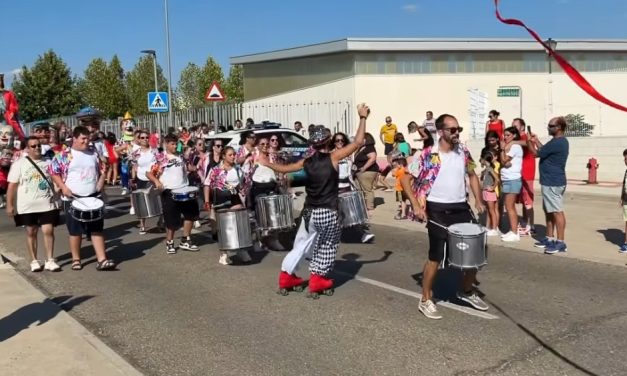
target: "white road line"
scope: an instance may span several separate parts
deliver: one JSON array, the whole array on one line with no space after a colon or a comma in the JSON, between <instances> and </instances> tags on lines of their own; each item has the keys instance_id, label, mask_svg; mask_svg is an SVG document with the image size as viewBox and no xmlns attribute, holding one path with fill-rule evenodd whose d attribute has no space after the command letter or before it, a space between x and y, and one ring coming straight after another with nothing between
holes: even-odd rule
<instances>
[{"instance_id":1,"label":"white road line","mask_svg":"<svg viewBox=\"0 0 627 376\"><path fill-rule=\"evenodd\" d=\"M349 274L335 270L334 273L341 274L353 278L358 281L378 287L391 291L418 299L422 298L422 294L378 281L357 275L353 276ZM444 301L437 301L438 306L444 307L464 313L469 315L491 320L498 319L500 318L498 316L459 305Z\"/></svg>"}]
</instances>

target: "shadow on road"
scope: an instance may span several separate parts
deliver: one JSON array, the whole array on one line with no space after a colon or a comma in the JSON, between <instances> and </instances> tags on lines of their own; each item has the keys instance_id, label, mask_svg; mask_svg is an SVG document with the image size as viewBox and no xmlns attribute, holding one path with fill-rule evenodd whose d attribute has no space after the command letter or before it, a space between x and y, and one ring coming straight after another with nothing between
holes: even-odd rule
<instances>
[{"instance_id":1,"label":"shadow on road","mask_svg":"<svg viewBox=\"0 0 627 376\"><path fill-rule=\"evenodd\" d=\"M540 346L548 351L556 357L565 363L575 368L581 372L587 375L594 376L598 376L598 374L593 372L590 370L570 359L561 353L553 347L548 343L544 341L540 338L532 331L520 323L515 319L509 315L506 311L492 301L489 301L490 305L495 308L511 321L520 329L527 335L535 341Z\"/></svg>"},{"instance_id":2,"label":"shadow on road","mask_svg":"<svg viewBox=\"0 0 627 376\"><path fill-rule=\"evenodd\" d=\"M358 274L363 265L368 264L384 262L394 253L390 251L385 251L381 259L360 261L359 259L361 255L354 253L349 253L342 255L342 259L336 260L335 264L334 281L335 287L339 287L351 280Z\"/></svg>"},{"instance_id":3,"label":"shadow on road","mask_svg":"<svg viewBox=\"0 0 627 376\"><path fill-rule=\"evenodd\" d=\"M448 268L439 269L433 285L433 298L437 300L448 301L458 301L456 295L460 288L462 277L462 271L458 269ZM418 286L422 288L423 272L415 274L411 277L417 282Z\"/></svg>"},{"instance_id":4,"label":"shadow on road","mask_svg":"<svg viewBox=\"0 0 627 376\"><path fill-rule=\"evenodd\" d=\"M597 232L603 235L606 241L615 245L619 246L619 247L623 245L625 241L625 235L623 231L624 230L616 229L608 229L610 228L606 229L597 230Z\"/></svg>"},{"instance_id":5,"label":"shadow on road","mask_svg":"<svg viewBox=\"0 0 627 376\"><path fill-rule=\"evenodd\" d=\"M81 296L73 298L68 296L61 296L61 297L50 299L46 298L43 301L29 304L18 309L5 317L0 319L0 343L18 334L23 330L28 329L31 325L35 323L39 326L44 324L55 317L60 312L60 308L56 304L56 299L63 299L63 305L65 310L69 310L75 306L80 304L94 296Z\"/></svg>"}]
</instances>

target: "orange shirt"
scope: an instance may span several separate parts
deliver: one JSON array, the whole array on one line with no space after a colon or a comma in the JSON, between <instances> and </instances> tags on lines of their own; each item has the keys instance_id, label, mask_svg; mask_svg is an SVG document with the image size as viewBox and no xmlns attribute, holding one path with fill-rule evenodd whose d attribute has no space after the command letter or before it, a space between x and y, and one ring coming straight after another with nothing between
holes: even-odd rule
<instances>
[{"instance_id":1,"label":"orange shirt","mask_svg":"<svg viewBox=\"0 0 627 376\"><path fill-rule=\"evenodd\" d=\"M398 192L404 191L401 184L401 180L408 172L406 168L404 167L397 167L399 168L395 168L392 174L395 178L395 190Z\"/></svg>"}]
</instances>

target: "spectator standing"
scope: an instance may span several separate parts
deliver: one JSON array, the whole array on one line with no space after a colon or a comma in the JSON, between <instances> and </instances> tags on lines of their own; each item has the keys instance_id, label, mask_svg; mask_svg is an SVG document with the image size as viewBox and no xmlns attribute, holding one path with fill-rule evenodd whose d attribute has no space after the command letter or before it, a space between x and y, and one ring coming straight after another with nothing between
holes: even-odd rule
<instances>
[{"instance_id":1,"label":"spectator standing","mask_svg":"<svg viewBox=\"0 0 627 376\"><path fill-rule=\"evenodd\" d=\"M516 201L522 187L521 176L523 152L522 147L516 143L520 138L517 127L507 127L504 132L504 140L502 143L500 158L502 165L500 173L501 173L502 191L504 195L504 203L507 213L509 221L510 231L503 235L501 239L505 242L515 242L520 240L518 233L518 215L516 209Z\"/></svg>"},{"instance_id":2,"label":"spectator standing","mask_svg":"<svg viewBox=\"0 0 627 376\"><path fill-rule=\"evenodd\" d=\"M55 272L61 270L53 256L54 250L54 228L59 222L59 212L54 201L55 193L49 173L47 172L50 161L43 158L41 151L41 142L37 136L30 136L26 141L26 157L18 159L12 165L8 177L9 186L8 186L6 211L9 216L13 216L17 227L26 227L27 239L26 243L31 259L31 271L36 272L41 271L42 267L47 270ZM39 227L43 231L46 259L45 264L37 259L37 238Z\"/></svg>"},{"instance_id":3,"label":"spectator standing","mask_svg":"<svg viewBox=\"0 0 627 376\"><path fill-rule=\"evenodd\" d=\"M294 131L303 136L305 136L305 131L301 122L300 121L296 121L294 124Z\"/></svg>"},{"instance_id":4,"label":"spectator standing","mask_svg":"<svg viewBox=\"0 0 627 376\"><path fill-rule=\"evenodd\" d=\"M622 206L623 210L623 219L625 222L625 240L623 244L618 251L621 253L627 253L627 168L625 171L621 192L621 198L620 202ZM627 148L623 152L623 156L625 165L627 165Z\"/></svg>"},{"instance_id":5,"label":"spectator standing","mask_svg":"<svg viewBox=\"0 0 627 376\"><path fill-rule=\"evenodd\" d=\"M411 149L410 145L406 142L403 134L399 132L395 134L395 138L394 149L400 153L406 158L411 155Z\"/></svg>"},{"instance_id":6,"label":"spectator standing","mask_svg":"<svg viewBox=\"0 0 627 376\"><path fill-rule=\"evenodd\" d=\"M437 141L437 131L435 123L435 120L433 116L433 112L431 111L427 111L426 114L426 119L423 121L422 126L431 136L431 138L435 141Z\"/></svg>"},{"instance_id":7,"label":"spectator standing","mask_svg":"<svg viewBox=\"0 0 627 376\"><path fill-rule=\"evenodd\" d=\"M567 124L564 117L555 117L550 120L548 126L548 132L552 139L543 145L535 134L531 134L528 143L530 151L540 159L539 166L541 190L543 199L543 207L546 219L546 237L534 245L539 248L544 248L546 254L553 254L559 252L566 252L565 234L566 220L563 208L563 196L565 192L567 183L565 168L569 152L569 143L565 135Z\"/></svg>"},{"instance_id":8,"label":"spectator standing","mask_svg":"<svg viewBox=\"0 0 627 376\"><path fill-rule=\"evenodd\" d=\"M393 150L394 146L394 142L397 131L397 126L392 122L392 118L388 115L385 119L385 124L381 126L380 133L380 139L384 146L384 153L386 156Z\"/></svg>"},{"instance_id":9,"label":"spectator standing","mask_svg":"<svg viewBox=\"0 0 627 376\"><path fill-rule=\"evenodd\" d=\"M499 135L499 140L503 140L503 136L505 125L503 120L499 119L500 113L495 110L491 110L488 116L489 120L486 123L485 133L487 134L490 131L494 131Z\"/></svg>"},{"instance_id":10,"label":"spectator standing","mask_svg":"<svg viewBox=\"0 0 627 376\"><path fill-rule=\"evenodd\" d=\"M354 165L356 169L356 175L360 188L364 193L366 204L368 210L374 210L374 185L379 173L379 168L376 162L377 156L374 137L370 133L366 133L364 139L364 144L356 151L354 158Z\"/></svg>"},{"instance_id":11,"label":"spectator standing","mask_svg":"<svg viewBox=\"0 0 627 376\"><path fill-rule=\"evenodd\" d=\"M518 128L520 135L520 142L523 149L523 156L521 178L522 176L522 188L519 197L519 201L522 205L522 222L518 230L519 235L535 235L534 216L534 183L536 172L536 164L535 157L528 147L527 143L529 136L526 131L526 124L524 120L520 118L513 119L512 125Z\"/></svg>"}]
</instances>

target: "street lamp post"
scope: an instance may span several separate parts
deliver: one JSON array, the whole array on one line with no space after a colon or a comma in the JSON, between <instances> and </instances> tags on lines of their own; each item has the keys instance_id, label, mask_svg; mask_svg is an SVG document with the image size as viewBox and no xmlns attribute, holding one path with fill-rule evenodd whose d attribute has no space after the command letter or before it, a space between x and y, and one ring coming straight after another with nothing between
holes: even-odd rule
<instances>
[{"instance_id":1,"label":"street lamp post","mask_svg":"<svg viewBox=\"0 0 627 376\"><path fill-rule=\"evenodd\" d=\"M154 76L154 80L155 92L158 92L158 83L157 68L157 64L156 51L154 50L142 50L141 53L147 54L152 56L153 60Z\"/></svg>"},{"instance_id":2,"label":"street lamp post","mask_svg":"<svg viewBox=\"0 0 627 376\"><path fill-rule=\"evenodd\" d=\"M548 107L549 117L553 116L553 101L552 88L553 84L552 73L552 59L551 52L547 51L548 65L548 75L549 73L548 82ZM555 51L557 45L557 41L556 41L551 38L547 39L544 43L549 46L551 51Z\"/></svg>"},{"instance_id":3,"label":"street lamp post","mask_svg":"<svg viewBox=\"0 0 627 376\"><path fill-rule=\"evenodd\" d=\"M168 17L168 0L164 0L165 17L166 45L166 50L168 66L168 94L169 100L168 115L168 119L169 127L174 127L174 123L172 107L173 101L171 89L172 81L171 57L170 48L169 20Z\"/></svg>"}]
</instances>

